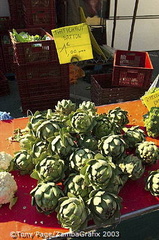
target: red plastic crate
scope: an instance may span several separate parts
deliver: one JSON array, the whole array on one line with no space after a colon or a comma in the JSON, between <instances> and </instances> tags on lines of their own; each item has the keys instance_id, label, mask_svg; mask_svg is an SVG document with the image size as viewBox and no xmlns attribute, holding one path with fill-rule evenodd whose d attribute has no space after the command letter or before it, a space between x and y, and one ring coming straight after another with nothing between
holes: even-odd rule
<instances>
[{"instance_id":1,"label":"red plastic crate","mask_svg":"<svg viewBox=\"0 0 159 240\"><path fill-rule=\"evenodd\" d=\"M0 71L0 96L8 95L10 93L9 84L7 79L3 73L4 72Z\"/></svg>"},{"instance_id":2,"label":"red plastic crate","mask_svg":"<svg viewBox=\"0 0 159 240\"><path fill-rule=\"evenodd\" d=\"M22 0L23 6L28 9L40 9L38 8L44 9L48 9L50 8L55 9L55 1L53 0Z\"/></svg>"},{"instance_id":3,"label":"red plastic crate","mask_svg":"<svg viewBox=\"0 0 159 240\"><path fill-rule=\"evenodd\" d=\"M150 85L153 69L152 63L148 53L146 52L129 51L117 50L114 55L113 70L113 76L112 81L114 86L127 86L138 87L142 88L147 89Z\"/></svg>"},{"instance_id":4,"label":"red plastic crate","mask_svg":"<svg viewBox=\"0 0 159 240\"><path fill-rule=\"evenodd\" d=\"M13 45L14 53L14 57L17 64L23 64L42 62L54 61L58 61L58 58L56 48L53 37L47 32L44 29L40 28L32 28L28 29L17 29L15 30L19 33L23 31L26 32L27 32L31 35L35 35L37 34L43 37L45 35L46 35L51 39L49 40L44 40L32 42L15 42L11 31L9 32L10 34L11 41Z\"/></svg>"},{"instance_id":5,"label":"red plastic crate","mask_svg":"<svg viewBox=\"0 0 159 240\"><path fill-rule=\"evenodd\" d=\"M5 73L14 73L15 69L14 67L13 56L13 48L11 43L10 38L8 34L4 34L0 36L0 39L2 48L3 58L5 66Z\"/></svg>"},{"instance_id":6,"label":"red plastic crate","mask_svg":"<svg viewBox=\"0 0 159 240\"><path fill-rule=\"evenodd\" d=\"M91 78L91 99L95 104L97 106L119 102L131 101L134 100L138 99L142 96L144 95L145 91L144 89L131 87L117 86L112 86L112 74L110 73L106 73L108 74L100 74L92 75Z\"/></svg>"},{"instance_id":7,"label":"red plastic crate","mask_svg":"<svg viewBox=\"0 0 159 240\"><path fill-rule=\"evenodd\" d=\"M56 28L56 10L55 1L53 0L47 0L43 1L39 0L35 1L31 0L22 0L23 2L24 15L25 23L27 28L36 27L41 27L45 29L45 26L47 29L49 25L51 30L52 29Z\"/></svg>"},{"instance_id":8,"label":"red plastic crate","mask_svg":"<svg viewBox=\"0 0 159 240\"><path fill-rule=\"evenodd\" d=\"M22 0L8 0L9 7L11 19L13 29L14 28L25 28L24 15L23 7L22 2Z\"/></svg>"},{"instance_id":9,"label":"red plastic crate","mask_svg":"<svg viewBox=\"0 0 159 240\"><path fill-rule=\"evenodd\" d=\"M40 97L46 98L51 95L62 94L69 92L69 78L63 77L52 77L54 78L33 79L30 81L20 81L18 78L17 80L20 96L20 97L24 99L33 97L37 97L42 98Z\"/></svg>"},{"instance_id":10,"label":"red plastic crate","mask_svg":"<svg viewBox=\"0 0 159 240\"><path fill-rule=\"evenodd\" d=\"M69 99L69 92L66 92L66 93L55 95L50 95L47 99L45 98L40 97L36 98L31 98L21 99L21 104L23 113L25 114L30 113L30 111L34 113L35 111L40 110L38 111L43 111L49 109L54 109L55 105L57 105L57 102L62 100L65 99Z\"/></svg>"},{"instance_id":11,"label":"red plastic crate","mask_svg":"<svg viewBox=\"0 0 159 240\"><path fill-rule=\"evenodd\" d=\"M63 64L61 65L57 62L44 62L46 63L41 63L37 64L37 63L28 64L20 65L16 64L15 67L16 79L17 77L18 81L34 81L34 79L39 79L40 81L43 79L49 78L50 79L59 77L68 78L69 74L69 65L67 64Z\"/></svg>"}]
</instances>

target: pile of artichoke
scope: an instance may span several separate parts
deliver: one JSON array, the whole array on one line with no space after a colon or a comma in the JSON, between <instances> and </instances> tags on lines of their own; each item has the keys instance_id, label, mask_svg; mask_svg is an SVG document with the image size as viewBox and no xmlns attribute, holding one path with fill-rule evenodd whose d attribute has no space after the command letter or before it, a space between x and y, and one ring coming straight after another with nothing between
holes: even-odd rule
<instances>
[{"instance_id":1,"label":"pile of artichoke","mask_svg":"<svg viewBox=\"0 0 159 240\"><path fill-rule=\"evenodd\" d=\"M129 122L128 117L128 112L119 107L99 115L93 102L85 101L78 105L78 106L70 100L62 100L57 103L54 110L49 109L43 112L36 111L33 115L29 117L29 121L20 140L21 150L14 155L14 167L22 174L29 174L32 178L37 179L37 186L31 191L32 203L38 211L47 214L57 211L57 218L62 227L70 229L70 231L77 231L86 228L90 219L98 226L105 224L111 224L119 218L122 204L122 200L119 196L120 190L129 179L135 180L141 177L144 172L145 164L152 164L156 162L159 156L158 147L151 143L147 143L144 131L137 126L129 128L126 126Z\"/></svg>"}]
</instances>

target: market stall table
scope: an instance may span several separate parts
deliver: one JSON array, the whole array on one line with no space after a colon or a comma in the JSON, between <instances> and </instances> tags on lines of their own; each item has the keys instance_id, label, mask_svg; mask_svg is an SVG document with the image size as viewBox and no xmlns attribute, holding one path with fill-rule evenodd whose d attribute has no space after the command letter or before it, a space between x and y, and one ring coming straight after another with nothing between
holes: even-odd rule
<instances>
[{"instance_id":1,"label":"market stall table","mask_svg":"<svg viewBox=\"0 0 159 240\"><path fill-rule=\"evenodd\" d=\"M16 170L13 174L17 183L18 187L17 196L18 200L11 210L8 208L8 204L2 206L0 210L0 239L6 240L27 238L37 240L46 238L57 235L57 233L68 232L68 230L61 227L56 218L56 213L54 213L47 215L38 212L34 206L31 206L31 199L30 192L36 185L37 181L33 179L28 175L21 176ZM128 214L148 208L157 207L159 203L159 199L152 196L149 192L145 190L145 179L148 174L149 170L154 170L159 168L159 161L152 166L147 166L144 175L139 179L135 181L129 180L120 192L120 196L123 198L122 204L121 215L125 216ZM8 140L13 134L15 129L21 129L25 128L29 118L20 118L7 121L0 121L0 151L4 151L12 155L20 149L19 143ZM137 125L143 128L144 126L143 119L143 115L149 110L144 106L140 100L135 100L137 101L126 102L107 105L97 107L97 112L100 113L108 112L108 110L113 109L118 106L127 111L128 111L129 123L131 125ZM159 146L159 139L154 139L147 136L147 140L153 141Z\"/></svg>"}]
</instances>

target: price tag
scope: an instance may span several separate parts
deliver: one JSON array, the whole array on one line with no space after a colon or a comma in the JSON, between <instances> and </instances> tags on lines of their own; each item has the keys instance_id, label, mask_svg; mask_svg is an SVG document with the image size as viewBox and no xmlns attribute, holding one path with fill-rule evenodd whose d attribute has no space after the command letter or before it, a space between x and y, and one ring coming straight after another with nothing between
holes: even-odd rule
<instances>
[{"instance_id":1,"label":"price tag","mask_svg":"<svg viewBox=\"0 0 159 240\"><path fill-rule=\"evenodd\" d=\"M148 109L149 111L151 108L152 107L159 107L159 91L157 91L151 94L146 95L142 97L141 96L141 100L142 100L144 104Z\"/></svg>"},{"instance_id":2,"label":"price tag","mask_svg":"<svg viewBox=\"0 0 159 240\"><path fill-rule=\"evenodd\" d=\"M88 26L85 22L81 24L68 26L55 29L52 30L52 35L53 35L57 51L60 64L75 62L91 59L93 59L93 55L92 48Z\"/></svg>"}]
</instances>

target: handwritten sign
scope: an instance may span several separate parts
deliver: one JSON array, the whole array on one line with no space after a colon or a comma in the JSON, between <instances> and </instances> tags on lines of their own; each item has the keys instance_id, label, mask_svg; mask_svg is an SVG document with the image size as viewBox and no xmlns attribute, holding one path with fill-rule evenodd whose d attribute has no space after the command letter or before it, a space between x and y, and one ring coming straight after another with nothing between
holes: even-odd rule
<instances>
[{"instance_id":1,"label":"handwritten sign","mask_svg":"<svg viewBox=\"0 0 159 240\"><path fill-rule=\"evenodd\" d=\"M91 59L93 59L93 56L91 42L89 33L88 26L85 22L81 24L68 26L55 29L52 30L52 34L54 38L55 43L57 50L58 55L60 64L70 63L71 62L76 62Z\"/></svg>"},{"instance_id":2,"label":"handwritten sign","mask_svg":"<svg viewBox=\"0 0 159 240\"><path fill-rule=\"evenodd\" d=\"M151 108L152 107L159 107L159 91L156 91L156 92L143 96L141 99L145 105L148 109L149 111Z\"/></svg>"}]
</instances>

